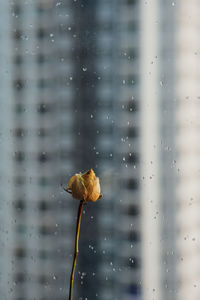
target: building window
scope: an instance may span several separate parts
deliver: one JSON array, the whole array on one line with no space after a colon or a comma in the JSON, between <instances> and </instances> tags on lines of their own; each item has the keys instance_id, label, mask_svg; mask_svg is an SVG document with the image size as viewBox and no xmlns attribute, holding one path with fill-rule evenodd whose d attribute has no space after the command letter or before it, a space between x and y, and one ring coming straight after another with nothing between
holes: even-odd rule
<instances>
[{"instance_id":1,"label":"building window","mask_svg":"<svg viewBox=\"0 0 200 300\"><path fill-rule=\"evenodd\" d=\"M47 201L43 200L41 200L38 204L38 209L42 212L47 211L49 208L49 203Z\"/></svg>"},{"instance_id":2,"label":"building window","mask_svg":"<svg viewBox=\"0 0 200 300\"><path fill-rule=\"evenodd\" d=\"M45 62L46 58L46 56L45 55L40 53L39 55L38 53L37 60L38 64L43 64Z\"/></svg>"},{"instance_id":3,"label":"building window","mask_svg":"<svg viewBox=\"0 0 200 300\"><path fill-rule=\"evenodd\" d=\"M16 79L18 80L14 80L13 84L16 91L21 91L24 87L24 81L21 79Z\"/></svg>"},{"instance_id":4,"label":"building window","mask_svg":"<svg viewBox=\"0 0 200 300\"><path fill-rule=\"evenodd\" d=\"M15 112L18 114L24 113L25 112L25 108L24 104L20 103L17 103L15 106Z\"/></svg>"},{"instance_id":5,"label":"building window","mask_svg":"<svg viewBox=\"0 0 200 300\"><path fill-rule=\"evenodd\" d=\"M26 277L24 273L20 272L18 273L16 273L14 277L15 277L15 281L17 284L24 283L26 281Z\"/></svg>"},{"instance_id":6,"label":"building window","mask_svg":"<svg viewBox=\"0 0 200 300\"><path fill-rule=\"evenodd\" d=\"M19 15L21 12L21 6L20 5L15 3L13 6L12 10L15 15L19 16Z\"/></svg>"},{"instance_id":7,"label":"building window","mask_svg":"<svg viewBox=\"0 0 200 300\"><path fill-rule=\"evenodd\" d=\"M141 286L140 286L137 284L133 284L129 285L127 289L127 293L132 295L137 296L141 294Z\"/></svg>"},{"instance_id":8,"label":"building window","mask_svg":"<svg viewBox=\"0 0 200 300\"><path fill-rule=\"evenodd\" d=\"M40 105L39 103L37 110L40 114L44 114L50 111L50 106L47 104L41 103Z\"/></svg>"},{"instance_id":9,"label":"building window","mask_svg":"<svg viewBox=\"0 0 200 300\"><path fill-rule=\"evenodd\" d=\"M138 164L139 162L139 155L135 153L131 152L126 156L126 161L130 164Z\"/></svg>"},{"instance_id":10,"label":"building window","mask_svg":"<svg viewBox=\"0 0 200 300\"><path fill-rule=\"evenodd\" d=\"M43 176L42 175L39 179L38 184L39 182L39 185L44 187L47 186L51 185L51 178Z\"/></svg>"},{"instance_id":11,"label":"building window","mask_svg":"<svg viewBox=\"0 0 200 300\"><path fill-rule=\"evenodd\" d=\"M14 30L13 35L13 36L15 40L19 40L22 36L22 31L20 30Z\"/></svg>"},{"instance_id":12,"label":"building window","mask_svg":"<svg viewBox=\"0 0 200 300\"><path fill-rule=\"evenodd\" d=\"M134 231L130 231L129 233L128 240L131 242L135 242L136 243L140 241L140 234L138 232Z\"/></svg>"},{"instance_id":13,"label":"building window","mask_svg":"<svg viewBox=\"0 0 200 300\"><path fill-rule=\"evenodd\" d=\"M23 162L25 159L25 153L21 151L17 151L16 153L15 151L14 159L15 157L15 161L17 161L19 163Z\"/></svg>"},{"instance_id":14,"label":"building window","mask_svg":"<svg viewBox=\"0 0 200 300\"><path fill-rule=\"evenodd\" d=\"M49 160L49 156L46 152L42 152L38 154L38 161L41 163L45 163Z\"/></svg>"},{"instance_id":15,"label":"building window","mask_svg":"<svg viewBox=\"0 0 200 300\"><path fill-rule=\"evenodd\" d=\"M139 258L134 257L130 257L126 259L125 264L126 266L132 269L138 269L140 267L140 263Z\"/></svg>"},{"instance_id":16,"label":"building window","mask_svg":"<svg viewBox=\"0 0 200 300\"><path fill-rule=\"evenodd\" d=\"M21 224L17 225L16 229L17 233L24 235L26 231L26 226L24 224Z\"/></svg>"},{"instance_id":17,"label":"building window","mask_svg":"<svg viewBox=\"0 0 200 300\"><path fill-rule=\"evenodd\" d=\"M127 209L127 214L131 216L138 216L139 214L139 207L136 205L129 205Z\"/></svg>"},{"instance_id":18,"label":"building window","mask_svg":"<svg viewBox=\"0 0 200 300\"><path fill-rule=\"evenodd\" d=\"M48 79L40 78L38 81L38 87L41 89L43 89L50 86L51 82L50 79Z\"/></svg>"},{"instance_id":19,"label":"building window","mask_svg":"<svg viewBox=\"0 0 200 300\"><path fill-rule=\"evenodd\" d=\"M39 258L43 260L44 260L48 259L49 255L49 252L45 250L40 250L39 253Z\"/></svg>"},{"instance_id":20,"label":"building window","mask_svg":"<svg viewBox=\"0 0 200 300\"><path fill-rule=\"evenodd\" d=\"M49 235L53 234L54 230L55 230L55 226L51 223L45 223L47 224L42 224L39 228L39 233L42 235Z\"/></svg>"},{"instance_id":21,"label":"building window","mask_svg":"<svg viewBox=\"0 0 200 300\"><path fill-rule=\"evenodd\" d=\"M139 0L126 0L127 4L130 5L136 5L138 1Z\"/></svg>"},{"instance_id":22,"label":"building window","mask_svg":"<svg viewBox=\"0 0 200 300\"><path fill-rule=\"evenodd\" d=\"M138 135L138 128L134 127L128 127L127 130L127 134L129 138L134 138L138 137L139 133Z\"/></svg>"},{"instance_id":23,"label":"building window","mask_svg":"<svg viewBox=\"0 0 200 300\"><path fill-rule=\"evenodd\" d=\"M24 137L25 133L25 130L22 128L19 127L15 129L14 132L15 137L21 138Z\"/></svg>"},{"instance_id":24,"label":"building window","mask_svg":"<svg viewBox=\"0 0 200 300\"><path fill-rule=\"evenodd\" d=\"M37 36L39 39L43 39L44 38L46 34L44 29L43 28L39 28L37 32Z\"/></svg>"},{"instance_id":25,"label":"building window","mask_svg":"<svg viewBox=\"0 0 200 300\"><path fill-rule=\"evenodd\" d=\"M48 134L48 130L45 128L42 128L38 129L38 136L42 138L46 137Z\"/></svg>"},{"instance_id":26,"label":"building window","mask_svg":"<svg viewBox=\"0 0 200 300\"><path fill-rule=\"evenodd\" d=\"M16 55L14 58L14 63L17 65L21 65L23 61L23 59L21 55Z\"/></svg>"},{"instance_id":27,"label":"building window","mask_svg":"<svg viewBox=\"0 0 200 300\"><path fill-rule=\"evenodd\" d=\"M138 111L138 102L131 100L129 102L128 100L127 107L127 111L133 112L131 111L135 112Z\"/></svg>"},{"instance_id":28,"label":"building window","mask_svg":"<svg viewBox=\"0 0 200 300\"><path fill-rule=\"evenodd\" d=\"M23 185L25 182L25 177L23 176L15 176L14 179L15 185Z\"/></svg>"},{"instance_id":29,"label":"building window","mask_svg":"<svg viewBox=\"0 0 200 300\"><path fill-rule=\"evenodd\" d=\"M45 285L48 284L48 277L44 274L43 274L39 276L38 279L38 280L41 285Z\"/></svg>"},{"instance_id":30,"label":"building window","mask_svg":"<svg viewBox=\"0 0 200 300\"><path fill-rule=\"evenodd\" d=\"M13 204L14 204L14 208L18 211L21 212L25 210L26 208L26 203L24 199L18 199L16 200L15 200Z\"/></svg>"},{"instance_id":31,"label":"building window","mask_svg":"<svg viewBox=\"0 0 200 300\"><path fill-rule=\"evenodd\" d=\"M123 186L129 190L137 190L139 186L139 183L137 179L131 178L127 180L126 179L123 183Z\"/></svg>"},{"instance_id":32,"label":"building window","mask_svg":"<svg viewBox=\"0 0 200 300\"><path fill-rule=\"evenodd\" d=\"M15 257L20 258L18 259L22 259L25 258L26 254L26 252L25 248L21 247L17 247L19 248L15 248L14 253Z\"/></svg>"}]
</instances>

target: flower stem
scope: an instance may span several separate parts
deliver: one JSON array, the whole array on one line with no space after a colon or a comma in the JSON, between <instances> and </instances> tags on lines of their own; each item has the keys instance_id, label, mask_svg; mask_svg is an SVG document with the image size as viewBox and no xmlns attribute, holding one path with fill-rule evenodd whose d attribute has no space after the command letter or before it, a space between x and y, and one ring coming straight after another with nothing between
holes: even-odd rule
<instances>
[{"instance_id":1,"label":"flower stem","mask_svg":"<svg viewBox=\"0 0 200 300\"><path fill-rule=\"evenodd\" d=\"M70 283L69 300L72 300L72 296L74 280L74 276L76 264L77 259L79 250L78 249L79 235L80 231L81 217L82 214L84 201L82 200L81 200L79 205L77 217L76 229L75 244L74 254L73 261L72 270L71 272Z\"/></svg>"}]
</instances>

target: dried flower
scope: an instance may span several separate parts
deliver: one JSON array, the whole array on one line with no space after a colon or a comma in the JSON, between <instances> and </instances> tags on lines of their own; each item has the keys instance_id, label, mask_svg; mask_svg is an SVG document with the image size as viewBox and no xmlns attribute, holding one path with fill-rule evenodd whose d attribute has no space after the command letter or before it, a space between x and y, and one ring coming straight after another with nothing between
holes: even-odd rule
<instances>
[{"instance_id":1,"label":"dried flower","mask_svg":"<svg viewBox=\"0 0 200 300\"><path fill-rule=\"evenodd\" d=\"M70 279L69 300L72 300L73 287L74 281L74 277L76 264L78 253L78 248L79 238L81 219L83 208L84 203L88 202L89 201L95 202L100 198L103 196L100 193L100 187L99 178L97 177L92 169L91 169L86 172L87 173L81 174L82 173L76 174L69 179L68 185L66 189L63 189L66 191L71 194L75 199L80 200L78 211L76 227L75 244L74 255L71 274Z\"/></svg>"},{"instance_id":2,"label":"dried flower","mask_svg":"<svg viewBox=\"0 0 200 300\"><path fill-rule=\"evenodd\" d=\"M80 174L76 174L70 178L66 191L72 194L73 198L77 199L78 200L84 200L85 203L89 201L96 202L99 198L103 197L102 196L100 192L100 187L99 178L97 177L92 169L91 169L89 170L83 174L79 173Z\"/></svg>"}]
</instances>

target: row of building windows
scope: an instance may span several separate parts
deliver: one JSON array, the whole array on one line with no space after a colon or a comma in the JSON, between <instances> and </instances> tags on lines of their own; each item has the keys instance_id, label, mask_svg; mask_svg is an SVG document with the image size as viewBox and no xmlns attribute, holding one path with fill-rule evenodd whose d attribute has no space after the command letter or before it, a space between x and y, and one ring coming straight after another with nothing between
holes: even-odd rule
<instances>
[{"instance_id":1,"label":"row of building windows","mask_svg":"<svg viewBox=\"0 0 200 300\"><path fill-rule=\"evenodd\" d=\"M65 35L66 37L66 38L70 39L70 35L75 31L74 26L70 25L71 26L64 25L66 26L58 26L56 33L53 27L52 29L50 28L47 29L43 28L38 28L36 34L35 32L35 37L40 40L44 39L53 40L55 35L55 39L56 38L59 36L61 39L61 35ZM13 38L17 41L25 39L26 37L21 29L17 29L13 31Z\"/></svg>"},{"instance_id":2,"label":"row of building windows","mask_svg":"<svg viewBox=\"0 0 200 300\"><path fill-rule=\"evenodd\" d=\"M45 88L49 88L51 89L54 84L53 79L51 78L41 78L37 80L37 87L41 89ZM18 92L22 92L23 90L26 86L26 81L22 79L18 79L13 81L13 85L14 89Z\"/></svg>"},{"instance_id":3,"label":"row of building windows","mask_svg":"<svg viewBox=\"0 0 200 300\"><path fill-rule=\"evenodd\" d=\"M123 180L121 182L121 187L122 187L129 190L138 190L139 188L139 181L138 179L130 178L129 179Z\"/></svg>"},{"instance_id":4,"label":"row of building windows","mask_svg":"<svg viewBox=\"0 0 200 300\"><path fill-rule=\"evenodd\" d=\"M44 249L37 250L37 258L44 260L52 259L53 258L57 260L60 259L60 260L65 259L67 258L66 251L66 249L64 248L60 249L54 249L53 251ZM22 260L26 258L27 257L31 257L31 251L24 246L19 246L14 249L13 253L16 259Z\"/></svg>"},{"instance_id":5,"label":"row of building windows","mask_svg":"<svg viewBox=\"0 0 200 300\"><path fill-rule=\"evenodd\" d=\"M37 105L36 106L36 111L41 114L44 114L52 112L53 109L51 109L56 107L55 103L54 105L52 105L49 103L41 103ZM139 107L139 106L138 102L131 100L129 100L122 105L122 109L125 111L131 112L135 112L138 111ZM21 103L21 102L15 104L15 109L16 113L20 114L26 112L26 107L25 103ZM111 101L107 103L101 102L99 104L99 109L104 110L111 110L113 105ZM71 110L71 105L70 103L70 107L68 102L64 103L66 104L62 104L62 110L65 109L69 111L70 108ZM105 111L104 111L105 113L107 112Z\"/></svg>"},{"instance_id":6,"label":"row of building windows","mask_svg":"<svg viewBox=\"0 0 200 300\"><path fill-rule=\"evenodd\" d=\"M44 152L40 152L39 154L38 152L37 159L39 163L45 163L49 161L50 159L51 161L51 154ZM17 162L21 162L25 160L25 152L20 151L16 151L18 152L15 152L14 157Z\"/></svg>"},{"instance_id":7,"label":"row of building windows","mask_svg":"<svg viewBox=\"0 0 200 300\"><path fill-rule=\"evenodd\" d=\"M70 61L68 60L72 57L71 56L69 51L66 51L66 53L62 55L59 55L53 56L47 52L45 53L39 53L35 56L35 60L39 65L42 64L40 65L47 63L48 65L51 60L52 62L52 56L53 58L53 59L57 58L57 60L62 61L62 64L65 60L70 66ZM19 55L15 55L13 59L13 63L18 66L24 65L22 64L25 63L25 60L23 56L18 54Z\"/></svg>"},{"instance_id":8,"label":"row of building windows","mask_svg":"<svg viewBox=\"0 0 200 300\"><path fill-rule=\"evenodd\" d=\"M43 114L48 113L52 111L52 107L50 103L41 103L36 106L36 111L41 114ZM26 112L26 107L24 103L17 103L15 106L15 111L20 114L21 113ZM55 108L55 105L54 106Z\"/></svg>"},{"instance_id":9,"label":"row of building windows","mask_svg":"<svg viewBox=\"0 0 200 300\"><path fill-rule=\"evenodd\" d=\"M140 215L140 210L138 205L132 205L134 204L130 205L129 206L124 208L124 212L128 215L131 216L136 217Z\"/></svg>"},{"instance_id":10,"label":"row of building windows","mask_svg":"<svg viewBox=\"0 0 200 300\"><path fill-rule=\"evenodd\" d=\"M48 163L48 162L53 160L55 156L55 154L54 153L40 152L38 154L34 156L35 155L29 153L29 158L33 158L32 159L36 158L39 163ZM123 161L127 163L128 164L132 164L137 165L139 160L138 155L135 153L130 153L132 152L125 154L121 157L123 157ZM56 152L56 157L62 160L70 160L72 156L72 151L68 148L66 149L61 149L57 154ZM112 160L113 156L112 151L108 150L107 151L97 152L96 154L98 155L98 159L103 160ZM23 151L15 151L14 156L15 161L18 163L22 163L27 160L26 159L26 153Z\"/></svg>"},{"instance_id":11,"label":"row of building windows","mask_svg":"<svg viewBox=\"0 0 200 300\"><path fill-rule=\"evenodd\" d=\"M54 235L58 233L56 225L52 222L53 223L49 222L47 223L41 224L38 229L38 233L41 235L45 236ZM27 226L23 224L19 224L17 225L16 226L16 231L18 234L22 234L24 235L27 231ZM68 232L67 228L66 231L67 232Z\"/></svg>"},{"instance_id":12,"label":"row of building windows","mask_svg":"<svg viewBox=\"0 0 200 300\"><path fill-rule=\"evenodd\" d=\"M39 211L44 212L49 210L54 209L54 207L53 203L48 200L41 199L37 204L38 208ZM25 211L27 207L27 203L25 198L18 198L20 199L16 199L13 203L13 205L15 209L16 210L20 212Z\"/></svg>"},{"instance_id":13,"label":"row of building windows","mask_svg":"<svg viewBox=\"0 0 200 300\"><path fill-rule=\"evenodd\" d=\"M35 132L38 137L44 138L49 136L52 135L52 129L50 128L46 128L42 127L38 129ZM18 127L14 129L13 134L15 137L20 138L20 139L25 137L27 135L28 131L23 128L19 127Z\"/></svg>"},{"instance_id":14,"label":"row of building windows","mask_svg":"<svg viewBox=\"0 0 200 300\"><path fill-rule=\"evenodd\" d=\"M139 129L136 127L124 127L126 128L121 128L121 132L125 137L132 138L137 138L139 135Z\"/></svg>"},{"instance_id":15,"label":"row of building windows","mask_svg":"<svg viewBox=\"0 0 200 300\"><path fill-rule=\"evenodd\" d=\"M36 157L37 161L40 163L47 163L55 158L55 155L51 153L44 152L40 152ZM72 151L71 151L68 149L61 149L59 153L56 153L56 157L62 160L70 160L72 156ZM25 152L21 151L16 151L14 154L14 158L17 163L23 163L25 160L26 162L26 156ZM34 157L31 153L31 158L35 158ZM109 156L109 154L106 155Z\"/></svg>"},{"instance_id":16,"label":"row of building windows","mask_svg":"<svg viewBox=\"0 0 200 300\"><path fill-rule=\"evenodd\" d=\"M15 274L14 275L14 280L16 284L21 284L25 282L30 281L30 279L28 275L24 272L19 272ZM37 279L38 283L43 285L53 281L53 276L52 276L45 274L40 274L42 275L38 275Z\"/></svg>"},{"instance_id":17,"label":"row of building windows","mask_svg":"<svg viewBox=\"0 0 200 300\"><path fill-rule=\"evenodd\" d=\"M53 186L51 185L55 182L53 182L53 178L51 177L41 176L40 175L38 179L38 177L36 178L37 180L38 185L42 187L49 186ZM19 175L14 177L14 184L17 186L27 184L28 179L30 182L30 178L25 177L27 176L21 176Z\"/></svg>"}]
</instances>

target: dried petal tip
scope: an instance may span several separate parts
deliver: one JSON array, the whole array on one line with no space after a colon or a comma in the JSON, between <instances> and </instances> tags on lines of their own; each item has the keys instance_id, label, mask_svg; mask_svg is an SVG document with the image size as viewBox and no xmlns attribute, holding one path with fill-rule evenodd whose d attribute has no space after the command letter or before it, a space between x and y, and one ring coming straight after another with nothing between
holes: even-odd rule
<instances>
[{"instance_id":1,"label":"dried petal tip","mask_svg":"<svg viewBox=\"0 0 200 300\"><path fill-rule=\"evenodd\" d=\"M92 169L89 169L88 171L83 174L76 174L70 178L66 191L72 194L72 196L76 199L80 200L84 200L85 202L89 201L96 202L99 198L103 197L102 196L100 192L100 187L99 178L97 177Z\"/></svg>"}]
</instances>

